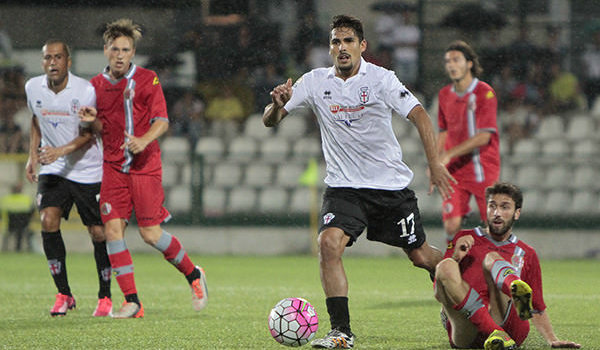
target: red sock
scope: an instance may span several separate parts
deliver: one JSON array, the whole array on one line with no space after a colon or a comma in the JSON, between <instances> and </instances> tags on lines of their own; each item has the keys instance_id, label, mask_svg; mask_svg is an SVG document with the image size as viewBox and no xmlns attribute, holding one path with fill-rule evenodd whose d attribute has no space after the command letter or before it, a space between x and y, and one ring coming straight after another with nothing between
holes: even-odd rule
<instances>
[{"instance_id":1,"label":"red sock","mask_svg":"<svg viewBox=\"0 0 600 350\"><path fill-rule=\"evenodd\" d=\"M124 295L133 294L137 293L135 284L133 268L134 268L131 255L123 240L107 242L106 248L110 262L120 288Z\"/></svg>"},{"instance_id":2,"label":"red sock","mask_svg":"<svg viewBox=\"0 0 600 350\"><path fill-rule=\"evenodd\" d=\"M479 331L486 334L491 334L495 329L504 330L495 323L488 311L486 305L482 302L481 297L473 288L471 288L462 302L452 307L465 315L476 327Z\"/></svg>"},{"instance_id":3,"label":"red sock","mask_svg":"<svg viewBox=\"0 0 600 350\"><path fill-rule=\"evenodd\" d=\"M162 235L157 243L154 247L163 253L165 259L175 266L182 273L187 276L194 271L195 266L182 246L178 239L165 231L164 230Z\"/></svg>"}]
</instances>

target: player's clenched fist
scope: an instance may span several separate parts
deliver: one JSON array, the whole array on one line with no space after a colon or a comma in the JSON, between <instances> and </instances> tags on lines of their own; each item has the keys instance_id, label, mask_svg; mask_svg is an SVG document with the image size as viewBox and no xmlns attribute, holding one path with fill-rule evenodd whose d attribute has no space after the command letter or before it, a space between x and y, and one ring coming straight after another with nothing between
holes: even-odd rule
<instances>
[{"instance_id":1,"label":"player's clenched fist","mask_svg":"<svg viewBox=\"0 0 600 350\"><path fill-rule=\"evenodd\" d=\"M96 108L88 106L84 106L79 109L78 114L79 117L82 122L92 123L96 120L97 112Z\"/></svg>"},{"instance_id":2,"label":"player's clenched fist","mask_svg":"<svg viewBox=\"0 0 600 350\"><path fill-rule=\"evenodd\" d=\"M279 107L283 107L291 97L292 93L292 81L289 77L285 84L281 84L275 87L270 94L273 102L275 106Z\"/></svg>"}]
</instances>

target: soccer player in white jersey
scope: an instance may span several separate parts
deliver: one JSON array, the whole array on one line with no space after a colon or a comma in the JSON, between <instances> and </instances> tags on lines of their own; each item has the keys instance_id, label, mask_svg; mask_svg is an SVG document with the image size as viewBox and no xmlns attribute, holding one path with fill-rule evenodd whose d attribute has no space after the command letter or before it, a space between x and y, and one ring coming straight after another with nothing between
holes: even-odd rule
<instances>
[{"instance_id":1,"label":"soccer player in white jersey","mask_svg":"<svg viewBox=\"0 0 600 350\"><path fill-rule=\"evenodd\" d=\"M435 136L429 116L414 95L401 84L393 72L366 62L361 56L367 45L360 20L350 16L340 15L333 18L329 44L333 67L319 68L306 73L292 86L291 80L274 88L271 94L273 102L264 109L263 122L268 127L276 126L287 114L303 108L311 109L318 119L327 171L325 182L328 186L324 195L321 213L319 241L320 273L332 330L323 338L314 340L311 345L317 348L353 348L354 336L350 327L348 304L348 283L342 262L342 255L346 246L351 246L367 227L367 239L403 248L414 265L433 273L442 256L441 252L427 244L414 192L407 188L414 174L402 160L402 152L391 126L392 111L411 121L419 131L431 172L430 193L436 185L443 198L448 198L454 180L438 158Z\"/></svg>"},{"instance_id":2,"label":"soccer player in white jersey","mask_svg":"<svg viewBox=\"0 0 600 350\"><path fill-rule=\"evenodd\" d=\"M43 247L54 282L58 290L55 303L49 313L53 316L64 316L69 309L75 308L76 304L68 282L66 264L66 250L60 229L61 217L67 218L74 202L77 206L78 212L92 239L99 282L98 304L92 316L109 316L112 311L110 284L111 276L111 267L106 248L106 242L99 209L98 199L102 174L102 148L96 138L85 125L80 125L78 114L80 106L94 106L96 102L95 90L89 82L70 73L71 59L69 46L61 40L48 40L42 48L42 64L45 74L30 79L25 86L29 110L33 113L31 124L29 155L26 167L26 176L30 182L38 182L37 205L40 212L42 231ZM36 171L40 164L39 177Z\"/></svg>"}]
</instances>

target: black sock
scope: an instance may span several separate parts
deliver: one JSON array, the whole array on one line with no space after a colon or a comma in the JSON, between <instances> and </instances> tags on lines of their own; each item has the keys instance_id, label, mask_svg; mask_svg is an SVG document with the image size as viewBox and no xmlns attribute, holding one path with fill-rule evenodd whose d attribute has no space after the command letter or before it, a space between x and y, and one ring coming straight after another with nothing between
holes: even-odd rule
<instances>
[{"instance_id":1,"label":"black sock","mask_svg":"<svg viewBox=\"0 0 600 350\"><path fill-rule=\"evenodd\" d=\"M51 274L59 293L72 296L68 282L66 264L66 251L63 239L62 240L61 230L54 232L48 232L42 231L43 247L48 263Z\"/></svg>"},{"instance_id":2,"label":"black sock","mask_svg":"<svg viewBox=\"0 0 600 350\"><path fill-rule=\"evenodd\" d=\"M128 302L133 302L141 306L137 293L135 293L131 294L125 295L125 300Z\"/></svg>"},{"instance_id":3,"label":"black sock","mask_svg":"<svg viewBox=\"0 0 600 350\"><path fill-rule=\"evenodd\" d=\"M196 279L200 278L201 276L200 270L198 268L194 268L193 272L192 272L188 275L185 276L189 284L193 284L191 283Z\"/></svg>"},{"instance_id":4,"label":"black sock","mask_svg":"<svg viewBox=\"0 0 600 350\"><path fill-rule=\"evenodd\" d=\"M106 249L106 242L97 242L93 241L94 250L94 254L96 265L99 282L99 287L98 298L101 299L105 297L111 298L111 273L112 271L111 266Z\"/></svg>"},{"instance_id":5,"label":"black sock","mask_svg":"<svg viewBox=\"0 0 600 350\"><path fill-rule=\"evenodd\" d=\"M349 335L351 335L350 321L348 305L348 297L330 297L326 298L326 302L327 310L330 316L331 329L337 329Z\"/></svg>"}]
</instances>

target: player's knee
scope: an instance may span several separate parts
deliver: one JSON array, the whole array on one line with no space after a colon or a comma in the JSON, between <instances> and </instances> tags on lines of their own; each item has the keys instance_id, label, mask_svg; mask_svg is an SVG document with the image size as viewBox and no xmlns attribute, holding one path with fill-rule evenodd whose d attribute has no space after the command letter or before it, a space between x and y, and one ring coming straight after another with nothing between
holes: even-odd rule
<instances>
[{"instance_id":1,"label":"player's knee","mask_svg":"<svg viewBox=\"0 0 600 350\"><path fill-rule=\"evenodd\" d=\"M460 271L458 269L458 263L454 260L450 258L447 258L438 263L436 267L436 271L435 276L436 276L436 280L443 284L444 284L451 279L455 277L456 272Z\"/></svg>"},{"instance_id":2,"label":"player's knee","mask_svg":"<svg viewBox=\"0 0 600 350\"><path fill-rule=\"evenodd\" d=\"M491 271L494 264L498 259L504 259L496 252L490 252L484 256L483 267L485 271Z\"/></svg>"},{"instance_id":3,"label":"player's knee","mask_svg":"<svg viewBox=\"0 0 600 350\"><path fill-rule=\"evenodd\" d=\"M93 226L89 226L88 230L90 234L91 238L94 242L102 242L106 240L106 238L103 227L98 225L91 225Z\"/></svg>"},{"instance_id":4,"label":"player's knee","mask_svg":"<svg viewBox=\"0 0 600 350\"><path fill-rule=\"evenodd\" d=\"M319 249L322 259L329 259L339 257L343 251L344 247L343 243L338 234L337 235L334 231L326 230L319 235L318 240Z\"/></svg>"},{"instance_id":5,"label":"player's knee","mask_svg":"<svg viewBox=\"0 0 600 350\"><path fill-rule=\"evenodd\" d=\"M60 228L60 217L55 215L53 215L46 213L47 214L42 213L41 218L40 216L41 222L42 230L48 232L54 232L59 230Z\"/></svg>"}]
</instances>

